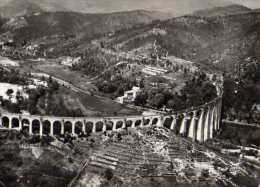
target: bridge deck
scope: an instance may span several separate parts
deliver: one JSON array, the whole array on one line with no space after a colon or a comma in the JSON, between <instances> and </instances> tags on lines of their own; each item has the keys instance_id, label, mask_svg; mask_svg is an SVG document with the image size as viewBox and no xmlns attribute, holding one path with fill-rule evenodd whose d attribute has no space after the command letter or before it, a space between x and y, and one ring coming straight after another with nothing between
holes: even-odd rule
<instances>
[{"instance_id":1,"label":"bridge deck","mask_svg":"<svg viewBox=\"0 0 260 187\"><path fill-rule=\"evenodd\" d=\"M244 127L242 126L246 127L249 127L260 128L260 124L251 124L240 122L226 120L222 120L222 123L229 125L239 126Z\"/></svg>"}]
</instances>

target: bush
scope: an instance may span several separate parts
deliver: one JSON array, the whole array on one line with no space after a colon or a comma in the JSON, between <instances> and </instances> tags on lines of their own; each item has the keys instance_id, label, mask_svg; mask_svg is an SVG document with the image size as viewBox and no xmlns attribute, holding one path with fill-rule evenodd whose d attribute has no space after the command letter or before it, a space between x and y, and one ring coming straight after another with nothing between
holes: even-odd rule
<instances>
[{"instance_id":1,"label":"bush","mask_svg":"<svg viewBox=\"0 0 260 187\"><path fill-rule=\"evenodd\" d=\"M112 179L114 174L113 173L112 169L106 169L104 174L106 179L109 180L111 180Z\"/></svg>"},{"instance_id":2,"label":"bush","mask_svg":"<svg viewBox=\"0 0 260 187\"><path fill-rule=\"evenodd\" d=\"M9 152L3 154L5 159L8 161L13 161L14 157L13 153L7 153Z\"/></svg>"},{"instance_id":3,"label":"bush","mask_svg":"<svg viewBox=\"0 0 260 187\"><path fill-rule=\"evenodd\" d=\"M73 163L74 162L72 158L70 156L68 159L69 163Z\"/></svg>"}]
</instances>

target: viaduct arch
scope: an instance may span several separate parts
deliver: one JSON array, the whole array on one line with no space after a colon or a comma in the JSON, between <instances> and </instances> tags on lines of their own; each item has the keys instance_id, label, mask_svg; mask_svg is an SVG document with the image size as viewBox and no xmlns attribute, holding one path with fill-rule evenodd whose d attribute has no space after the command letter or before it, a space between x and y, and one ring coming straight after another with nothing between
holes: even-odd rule
<instances>
[{"instance_id":1,"label":"viaduct arch","mask_svg":"<svg viewBox=\"0 0 260 187\"><path fill-rule=\"evenodd\" d=\"M119 131L128 127L135 128L141 128L153 126L165 127L185 137L190 138L194 141L203 142L213 138L215 133L220 129L222 101L222 95L221 95L210 102L198 107L189 109L171 114L162 114L147 116L134 116L112 117L95 118L81 117L62 117L44 116L26 115L6 113L0 113L0 128L4 129L27 130L32 135L39 135L41 136L49 134L50 136L61 135L68 133L74 136L76 136L82 133L87 133L91 132L93 133L109 131Z\"/></svg>"}]
</instances>

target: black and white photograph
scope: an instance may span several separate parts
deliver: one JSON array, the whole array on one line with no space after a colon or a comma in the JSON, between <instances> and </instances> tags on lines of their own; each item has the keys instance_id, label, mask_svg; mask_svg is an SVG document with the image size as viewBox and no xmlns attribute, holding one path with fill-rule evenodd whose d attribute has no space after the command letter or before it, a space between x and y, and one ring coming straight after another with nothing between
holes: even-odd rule
<instances>
[{"instance_id":1,"label":"black and white photograph","mask_svg":"<svg viewBox=\"0 0 260 187\"><path fill-rule=\"evenodd\" d=\"M0 187L260 187L260 0L0 0Z\"/></svg>"}]
</instances>

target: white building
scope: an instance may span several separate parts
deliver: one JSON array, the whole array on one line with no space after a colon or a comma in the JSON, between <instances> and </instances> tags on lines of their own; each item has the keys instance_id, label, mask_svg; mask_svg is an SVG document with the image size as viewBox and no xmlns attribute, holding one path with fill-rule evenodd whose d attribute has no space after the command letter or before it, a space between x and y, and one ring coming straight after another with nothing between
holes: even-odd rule
<instances>
[{"instance_id":1,"label":"white building","mask_svg":"<svg viewBox=\"0 0 260 187\"><path fill-rule=\"evenodd\" d=\"M139 87L133 87L132 90L126 91L124 94L124 96L119 97L115 100L118 102L122 104L126 103L130 103L134 102L135 99L137 95L141 90Z\"/></svg>"},{"instance_id":2,"label":"white building","mask_svg":"<svg viewBox=\"0 0 260 187\"><path fill-rule=\"evenodd\" d=\"M60 58L61 62L62 65L71 67L75 64L77 64L81 61L81 57L74 57L76 58L68 56L66 57L62 57Z\"/></svg>"},{"instance_id":3,"label":"white building","mask_svg":"<svg viewBox=\"0 0 260 187\"><path fill-rule=\"evenodd\" d=\"M16 62L9 59L10 58L2 57L0 55L0 65L6 67L19 67L19 64Z\"/></svg>"}]
</instances>

